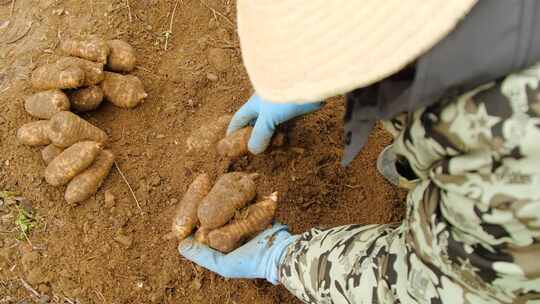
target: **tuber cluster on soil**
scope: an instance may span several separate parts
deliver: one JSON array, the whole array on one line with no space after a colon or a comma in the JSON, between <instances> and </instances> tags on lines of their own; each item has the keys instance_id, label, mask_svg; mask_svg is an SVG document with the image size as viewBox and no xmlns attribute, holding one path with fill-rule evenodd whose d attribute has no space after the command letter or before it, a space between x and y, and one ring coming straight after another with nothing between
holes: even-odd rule
<instances>
[{"instance_id":1,"label":"tuber cluster on soil","mask_svg":"<svg viewBox=\"0 0 540 304\"><path fill-rule=\"evenodd\" d=\"M49 138L54 145L65 148L81 141L88 140L104 143L107 141L108 137L105 132L94 126L71 112L64 111L58 113L51 118L47 132Z\"/></svg>"},{"instance_id":2,"label":"tuber cluster on soil","mask_svg":"<svg viewBox=\"0 0 540 304\"><path fill-rule=\"evenodd\" d=\"M240 172L234 172L222 175L216 182L206 197L201 201L197 214L202 227L213 229L220 227L227 223L235 215L236 211L245 206L256 196L256 186L252 175Z\"/></svg>"},{"instance_id":3,"label":"tuber cluster on soil","mask_svg":"<svg viewBox=\"0 0 540 304\"><path fill-rule=\"evenodd\" d=\"M200 174L191 184L182 199L177 206L173 217L172 230L173 236L180 240L182 240L189 236L197 226L199 222L197 215L197 211L201 202L210 190L211 186L210 180L207 174Z\"/></svg>"},{"instance_id":4,"label":"tuber cluster on soil","mask_svg":"<svg viewBox=\"0 0 540 304\"><path fill-rule=\"evenodd\" d=\"M85 78L84 71L80 68L76 66L67 66L53 63L51 64L47 64L37 68L32 72L31 79L32 87L37 90L64 89L78 88L82 86Z\"/></svg>"},{"instance_id":5,"label":"tuber cluster on soil","mask_svg":"<svg viewBox=\"0 0 540 304\"><path fill-rule=\"evenodd\" d=\"M47 135L49 127L49 122L45 120L41 120L39 121L31 122L24 125L19 128L17 132L17 137L19 141L23 144L30 146L36 146L47 145L51 143L51 141Z\"/></svg>"},{"instance_id":6,"label":"tuber cluster on soil","mask_svg":"<svg viewBox=\"0 0 540 304\"><path fill-rule=\"evenodd\" d=\"M71 102L71 109L76 112L85 112L94 110L99 107L103 100L104 95L102 89L98 86L91 86L81 89L72 91L68 91L67 93Z\"/></svg>"},{"instance_id":7,"label":"tuber cluster on soil","mask_svg":"<svg viewBox=\"0 0 540 304\"><path fill-rule=\"evenodd\" d=\"M142 83L136 76L130 75L124 75L111 72L105 72L105 78L101 85L105 98L116 106L129 109L135 107L141 103L147 96Z\"/></svg>"},{"instance_id":8,"label":"tuber cluster on soil","mask_svg":"<svg viewBox=\"0 0 540 304\"><path fill-rule=\"evenodd\" d=\"M63 40L60 44L60 50L67 55L81 58L105 64L109 53L109 48L105 40L96 37L92 37L86 40L70 39Z\"/></svg>"},{"instance_id":9,"label":"tuber cluster on soil","mask_svg":"<svg viewBox=\"0 0 540 304\"><path fill-rule=\"evenodd\" d=\"M69 203L76 203L84 201L97 192L110 171L114 162L115 157L113 153L107 150L102 150L98 155L93 164L81 173L74 177L68 185L65 194L65 200Z\"/></svg>"},{"instance_id":10,"label":"tuber cluster on soil","mask_svg":"<svg viewBox=\"0 0 540 304\"><path fill-rule=\"evenodd\" d=\"M31 115L37 118L44 119L49 119L55 114L61 111L68 111L70 108L70 103L68 98L61 90L56 89L50 90L39 92L25 98L25 110Z\"/></svg>"},{"instance_id":11,"label":"tuber cluster on soil","mask_svg":"<svg viewBox=\"0 0 540 304\"><path fill-rule=\"evenodd\" d=\"M45 179L50 185L57 186L65 185L66 184L77 175L90 166L94 161L102 148L102 144L90 141L83 142L78 142L65 150L50 162L45 170Z\"/></svg>"},{"instance_id":12,"label":"tuber cluster on soil","mask_svg":"<svg viewBox=\"0 0 540 304\"><path fill-rule=\"evenodd\" d=\"M232 251L240 246L241 242L245 239L262 231L271 224L277 208L277 194L273 193L264 200L252 205L247 209L245 217L240 219L239 220L209 232L207 238L208 245L213 248L222 252L227 253Z\"/></svg>"},{"instance_id":13,"label":"tuber cluster on soil","mask_svg":"<svg viewBox=\"0 0 540 304\"><path fill-rule=\"evenodd\" d=\"M116 39L107 41L107 44L110 50L107 60L107 67L110 71L119 72L131 72L135 68L136 60L135 50L127 43L121 40Z\"/></svg>"}]
</instances>

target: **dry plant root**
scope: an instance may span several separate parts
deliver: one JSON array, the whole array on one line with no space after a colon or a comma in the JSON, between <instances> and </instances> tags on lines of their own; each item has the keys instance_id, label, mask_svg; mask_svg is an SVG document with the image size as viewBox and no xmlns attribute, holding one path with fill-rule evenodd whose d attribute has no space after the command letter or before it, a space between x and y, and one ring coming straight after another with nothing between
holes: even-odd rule
<instances>
[{"instance_id":1,"label":"dry plant root","mask_svg":"<svg viewBox=\"0 0 540 304\"><path fill-rule=\"evenodd\" d=\"M103 182L108 175L111 169L115 159L115 157L113 153L107 150L102 150L98 155L96 159L91 166L73 178L68 185L65 194L65 200L69 203L78 203L87 199L97 192L97 191L101 186Z\"/></svg>"},{"instance_id":2,"label":"dry plant root","mask_svg":"<svg viewBox=\"0 0 540 304\"><path fill-rule=\"evenodd\" d=\"M117 72L128 72L132 71L135 67L136 63L136 58L135 51L130 44L124 41L116 39L107 41L107 44L110 50L107 60L107 68L112 71Z\"/></svg>"},{"instance_id":3,"label":"dry plant root","mask_svg":"<svg viewBox=\"0 0 540 304\"><path fill-rule=\"evenodd\" d=\"M217 146L217 150L220 155L230 158L237 158L248 154L248 143L252 133L253 127L249 126L244 128L243 128L236 131L218 142ZM285 141L285 134L278 131L273 137L271 141L270 145L274 147L279 147L284 145Z\"/></svg>"},{"instance_id":4,"label":"dry plant root","mask_svg":"<svg viewBox=\"0 0 540 304\"><path fill-rule=\"evenodd\" d=\"M37 68L32 73L31 80L31 84L34 89L39 90L62 89L68 89L81 87L84 83L85 77L84 71L80 68L75 66L64 66L54 63L52 64L47 64Z\"/></svg>"},{"instance_id":5,"label":"dry plant root","mask_svg":"<svg viewBox=\"0 0 540 304\"><path fill-rule=\"evenodd\" d=\"M256 194L256 186L252 175L240 172L235 172L222 175L216 182L208 194L203 200L200 205L197 214L202 227L209 229L214 229L222 226L228 222L235 215L236 211L243 207L252 200L253 200Z\"/></svg>"},{"instance_id":6,"label":"dry plant root","mask_svg":"<svg viewBox=\"0 0 540 304\"><path fill-rule=\"evenodd\" d=\"M172 233L180 241L189 236L198 224L197 212L199 205L205 196L209 193L211 186L210 180L207 174L200 174L191 184L184 196L177 206L174 213L172 227Z\"/></svg>"},{"instance_id":7,"label":"dry plant root","mask_svg":"<svg viewBox=\"0 0 540 304\"><path fill-rule=\"evenodd\" d=\"M204 125L192 132L186 141L187 151L190 152L207 150L211 148L220 138L223 138L226 129L232 117L231 115L223 115L216 120L211 123Z\"/></svg>"},{"instance_id":8,"label":"dry plant root","mask_svg":"<svg viewBox=\"0 0 540 304\"><path fill-rule=\"evenodd\" d=\"M208 235L208 245L213 248L224 253L227 253L232 251L240 246L243 240L262 231L270 225L274 217L277 206L277 194L274 193L264 200L250 206L247 210L245 218L241 219L237 221L217 229L211 231Z\"/></svg>"},{"instance_id":9,"label":"dry plant root","mask_svg":"<svg viewBox=\"0 0 540 304\"><path fill-rule=\"evenodd\" d=\"M85 112L94 110L99 107L104 97L102 89L98 86L90 86L88 87L68 92L69 99L71 103L71 107L73 111L78 112Z\"/></svg>"},{"instance_id":10,"label":"dry plant root","mask_svg":"<svg viewBox=\"0 0 540 304\"><path fill-rule=\"evenodd\" d=\"M61 51L67 55L72 56L78 57L92 61L101 63L105 64L109 53L109 48L105 40L96 37L92 37L87 40L70 39L62 41L60 45Z\"/></svg>"},{"instance_id":11,"label":"dry plant root","mask_svg":"<svg viewBox=\"0 0 540 304\"><path fill-rule=\"evenodd\" d=\"M62 111L53 116L49 122L48 135L52 143L57 146L65 148L70 146L79 141L89 140L101 143L105 143L108 138L105 132L86 121L75 114L66 111Z\"/></svg>"},{"instance_id":12,"label":"dry plant root","mask_svg":"<svg viewBox=\"0 0 540 304\"><path fill-rule=\"evenodd\" d=\"M123 108L133 108L142 103L147 94L144 89L144 87L140 79L132 75L125 75L109 72L105 72L105 77L101 85L105 98L116 106Z\"/></svg>"},{"instance_id":13,"label":"dry plant root","mask_svg":"<svg viewBox=\"0 0 540 304\"><path fill-rule=\"evenodd\" d=\"M41 120L42 121L31 122L24 125L19 128L17 132L17 137L19 141L23 144L30 146L38 146L47 145L51 143L51 141L48 136L47 133L49 126L49 121Z\"/></svg>"},{"instance_id":14,"label":"dry plant root","mask_svg":"<svg viewBox=\"0 0 540 304\"><path fill-rule=\"evenodd\" d=\"M52 160L62 153L64 149L57 147L52 144L49 144L48 146L43 149L41 153L42 155L42 159L44 160L45 164L49 164Z\"/></svg>"},{"instance_id":15,"label":"dry plant root","mask_svg":"<svg viewBox=\"0 0 540 304\"><path fill-rule=\"evenodd\" d=\"M43 119L49 119L55 114L61 111L68 111L70 108L70 103L68 97L60 90L57 89L53 90L43 91L32 95L25 98L25 110L31 115L38 118Z\"/></svg>"},{"instance_id":16,"label":"dry plant root","mask_svg":"<svg viewBox=\"0 0 540 304\"><path fill-rule=\"evenodd\" d=\"M77 143L63 151L63 152L51 161L45 170L45 179L50 185L57 186L65 185L77 175L90 166L102 149L102 144L96 142L86 141Z\"/></svg>"},{"instance_id":17,"label":"dry plant root","mask_svg":"<svg viewBox=\"0 0 540 304\"><path fill-rule=\"evenodd\" d=\"M57 61L57 65L64 67L69 67L71 66L78 67L83 70L85 76L84 81L82 85L87 86L95 85L99 83L104 80L103 64L75 57L63 57Z\"/></svg>"}]
</instances>

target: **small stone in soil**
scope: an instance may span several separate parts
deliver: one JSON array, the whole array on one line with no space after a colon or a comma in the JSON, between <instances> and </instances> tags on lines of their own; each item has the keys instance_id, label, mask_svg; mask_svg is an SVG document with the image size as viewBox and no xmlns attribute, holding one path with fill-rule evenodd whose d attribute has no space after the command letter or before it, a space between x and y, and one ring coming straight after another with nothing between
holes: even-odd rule
<instances>
[{"instance_id":1,"label":"small stone in soil","mask_svg":"<svg viewBox=\"0 0 540 304\"><path fill-rule=\"evenodd\" d=\"M114 240L123 245L127 247L127 248L131 247L133 239L129 236L118 233L114 238Z\"/></svg>"},{"instance_id":2,"label":"small stone in soil","mask_svg":"<svg viewBox=\"0 0 540 304\"><path fill-rule=\"evenodd\" d=\"M104 194L104 200L106 209L107 208L112 208L115 204L115 197L110 190L106 190Z\"/></svg>"}]
</instances>

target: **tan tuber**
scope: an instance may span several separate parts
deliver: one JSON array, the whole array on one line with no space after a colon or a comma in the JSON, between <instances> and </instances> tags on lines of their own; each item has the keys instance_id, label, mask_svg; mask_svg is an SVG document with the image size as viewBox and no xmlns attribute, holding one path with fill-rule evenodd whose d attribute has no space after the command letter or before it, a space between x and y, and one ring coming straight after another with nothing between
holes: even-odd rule
<instances>
[{"instance_id":1,"label":"tan tuber","mask_svg":"<svg viewBox=\"0 0 540 304\"><path fill-rule=\"evenodd\" d=\"M65 185L73 178L91 165L101 150L102 144L90 141L86 141L77 143L68 148L50 162L45 170L45 179L50 185L57 186Z\"/></svg>"},{"instance_id":2,"label":"tan tuber","mask_svg":"<svg viewBox=\"0 0 540 304\"><path fill-rule=\"evenodd\" d=\"M84 73L84 80L82 86L88 86L95 85L99 83L104 80L103 64L75 57L63 57L58 60L56 64L62 67L71 67L69 66L79 67Z\"/></svg>"},{"instance_id":3,"label":"tan tuber","mask_svg":"<svg viewBox=\"0 0 540 304\"><path fill-rule=\"evenodd\" d=\"M228 124L232 117L231 115L224 115L208 124L204 125L192 132L192 134L186 139L187 152L197 152L207 150L211 148L219 139L223 137Z\"/></svg>"},{"instance_id":4,"label":"tan tuber","mask_svg":"<svg viewBox=\"0 0 540 304\"><path fill-rule=\"evenodd\" d=\"M55 158L60 154L62 153L64 149L62 148L57 147L52 144L50 144L42 150L41 155L42 153L42 158L46 165L47 164L48 164Z\"/></svg>"},{"instance_id":5,"label":"tan tuber","mask_svg":"<svg viewBox=\"0 0 540 304\"><path fill-rule=\"evenodd\" d=\"M109 48L105 40L97 37L91 37L85 40L73 39L68 39L61 41L60 46L60 50L67 55L78 57L89 60L105 64L109 53Z\"/></svg>"},{"instance_id":6,"label":"tan tuber","mask_svg":"<svg viewBox=\"0 0 540 304\"><path fill-rule=\"evenodd\" d=\"M109 72L105 72L105 77L101 85L105 98L116 106L123 108L133 108L140 104L147 97L147 93L145 92L144 87L140 79L132 75L125 75Z\"/></svg>"},{"instance_id":7,"label":"tan tuber","mask_svg":"<svg viewBox=\"0 0 540 304\"><path fill-rule=\"evenodd\" d=\"M37 90L64 89L77 88L83 85L85 77L84 71L80 68L75 66L65 66L55 63L47 64L37 68L32 72L31 79L32 87Z\"/></svg>"},{"instance_id":8,"label":"tan tuber","mask_svg":"<svg viewBox=\"0 0 540 304\"><path fill-rule=\"evenodd\" d=\"M76 176L69 182L65 194L65 198L68 203L76 203L84 201L96 193L109 173L115 160L115 157L113 153L107 150L102 150L98 155L92 165Z\"/></svg>"},{"instance_id":9,"label":"tan tuber","mask_svg":"<svg viewBox=\"0 0 540 304\"><path fill-rule=\"evenodd\" d=\"M107 60L107 68L112 71L117 72L130 72L135 68L136 60L135 50L131 46L131 45L124 41L116 39L107 41L107 44L110 50Z\"/></svg>"},{"instance_id":10,"label":"tan tuber","mask_svg":"<svg viewBox=\"0 0 540 304\"><path fill-rule=\"evenodd\" d=\"M68 98L61 90L55 89L51 90L39 92L25 98L25 110L31 115L38 118L43 119L49 119L55 114L61 111L68 111L70 108L70 103Z\"/></svg>"},{"instance_id":11,"label":"tan tuber","mask_svg":"<svg viewBox=\"0 0 540 304\"><path fill-rule=\"evenodd\" d=\"M71 107L73 111L78 112L85 112L94 110L99 107L103 100L103 93L102 89L98 86L91 86L68 92L69 99L71 103Z\"/></svg>"},{"instance_id":12,"label":"tan tuber","mask_svg":"<svg viewBox=\"0 0 540 304\"><path fill-rule=\"evenodd\" d=\"M28 123L20 127L17 132L17 139L22 143L29 146L36 146L47 145L51 143L51 141L48 136L47 133L49 126L49 121L43 120Z\"/></svg>"},{"instance_id":13,"label":"tan tuber","mask_svg":"<svg viewBox=\"0 0 540 304\"><path fill-rule=\"evenodd\" d=\"M58 113L52 117L49 123L48 136L53 144L59 147L68 147L79 141L90 140L102 143L106 142L108 138L106 133L71 112L64 111Z\"/></svg>"}]
</instances>

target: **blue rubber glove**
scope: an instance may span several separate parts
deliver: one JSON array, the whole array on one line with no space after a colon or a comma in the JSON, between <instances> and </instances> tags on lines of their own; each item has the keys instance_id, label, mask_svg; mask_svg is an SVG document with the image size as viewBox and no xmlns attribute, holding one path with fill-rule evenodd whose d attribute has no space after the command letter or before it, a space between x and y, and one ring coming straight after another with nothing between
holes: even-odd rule
<instances>
[{"instance_id":1,"label":"blue rubber glove","mask_svg":"<svg viewBox=\"0 0 540 304\"><path fill-rule=\"evenodd\" d=\"M297 236L292 236L288 231L287 226L276 223L273 227L266 230L250 241L239 248L227 254L223 254L208 247L194 241L191 237L185 240L179 245L178 249L181 255L193 262L226 278L244 278L253 279L260 278L265 279L275 285L279 282L278 268L286 250L291 243L297 239Z\"/></svg>"},{"instance_id":2,"label":"blue rubber glove","mask_svg":"<svg viewBox=\"0 0 540 304\"><path fill-rule=\"evenodd\" d=\"M274 103L265 100L255 94L235 113L229 125L227 132L228 135L235 131L244 127L254 120L256 120L252 134L248 144L248 148L251 153L256 154L264 152L268 146L270 142L276 127L280 124L289 120L295 117L309 113L319 109L323 103L319 102L302 104L288 103Z\"/></svg>"}]
</instances>

